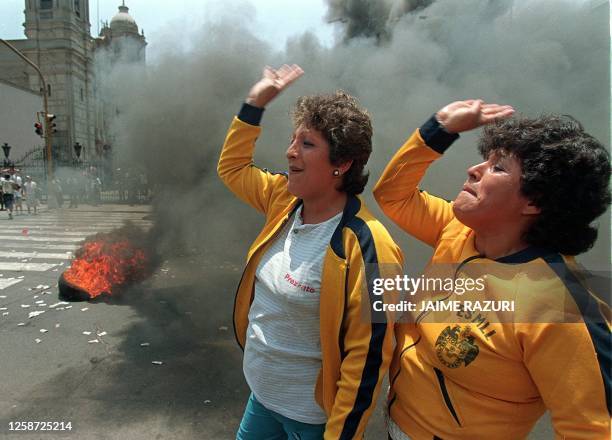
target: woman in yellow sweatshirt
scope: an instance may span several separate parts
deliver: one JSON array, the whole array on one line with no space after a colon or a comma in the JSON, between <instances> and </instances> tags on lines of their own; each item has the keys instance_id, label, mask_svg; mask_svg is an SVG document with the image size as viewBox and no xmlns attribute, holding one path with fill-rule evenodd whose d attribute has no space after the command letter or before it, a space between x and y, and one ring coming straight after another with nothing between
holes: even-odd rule
<instances>
[{"instance_id":1,"label":"woman in yellow sweatshirt","mask_svg":"<svg viewBox=\"0 0 612 440\"><path fill-rule=\"evenodd\" d=\"M255 142L261 131L259 124L265 107L281 91L303 74L296 65L277 69L265 68L263 78L253 86L242 109L229 128L218 165L218 175L235 195L265 215L265 225L248 252L246 266L237 290L234 311L234 327L237 340L244 352L243 368L251 393L237 436L241 440L296 438L305 439L346 439L361 438L372 411L392 354L392 326L372 311L373 281L390 266L401 266L402 254L385 229L370 213L359 196L368 180L364 168L370 154L372 130L369 116L352 97L343 92L299 98L293 114L294 132L286 152L289 173L272 173L253 164Z\"/></svg>"},{"instance_id":2,"label":"woman in yellow sweatshirt","mask_svg":"<svg viewBox=\"0 0 612 440\"><path fill-rule=\"evenodd\" d=\"M597 235L591 224L610 205L610 154L571 117L551 115L532 119L520 117L507 119L515 112L511 107L471 100L455 102L441 109L410 137L389 163L373 192L383 211L404 230L435 249L426 273L440 273L444 267L452 268L451 281L474 279L484 287L468 298L464 292L451 291L426 292L437 296L396 326L397 346L390 370L389 431L391 439L524 439L545 410L550 411L557 439L609 439L611 398L611 341L608 307L588 290L577 271L573 256L590 249ZM418 185L430 165L458 138L458 133L486 125L478 147L485 161L467 169L467 180L453 203L419 190ZM490 308L503 300L512 305L511 309Z\"/></svg>"}]
</instances>

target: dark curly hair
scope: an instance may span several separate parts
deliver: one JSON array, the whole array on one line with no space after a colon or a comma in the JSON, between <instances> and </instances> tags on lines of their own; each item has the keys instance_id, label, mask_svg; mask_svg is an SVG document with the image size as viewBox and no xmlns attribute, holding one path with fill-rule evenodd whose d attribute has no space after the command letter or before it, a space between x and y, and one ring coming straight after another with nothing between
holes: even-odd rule
<instances>
[{"instance_id":1,"label":"dark curly hair","mask_svg":"<svg viewBox=\"0 0 612 440\"><path fill-rule=\"evenodd\" d=\"M486 158L495 151L514 156L519 160L522 170L520 192L542 210L524 234L525 241L531 245L545 248L568 255L577 255L591 248L597 237L597 230L591 223L605 212L611 201L609 185L611 169L609 152L593 137L585 132L581 124L571 116L561 115L544 115L537 118L515 118L499 121L485 128L479 142L479 152Z\"/></svg>"},{"instance_id":2,"label":"dark curly hair","mask_svg":"<svg viewBox=\"0 0 612 440\"><path fill-rule=\"evenodd\" d=\"M328 142L330 163L337 165L353 160L351 167L343 176L341 185L338 189L349 194L358 194L362 193L368 180L369 173L363 172L372 150L372 135L373 131L370 117L367 111L359 105L357 99L342 91L338 91L332 94L299 97L292 113L293 124L296 128L300 125L319 131Z\"/></svg>"}]
</instances>

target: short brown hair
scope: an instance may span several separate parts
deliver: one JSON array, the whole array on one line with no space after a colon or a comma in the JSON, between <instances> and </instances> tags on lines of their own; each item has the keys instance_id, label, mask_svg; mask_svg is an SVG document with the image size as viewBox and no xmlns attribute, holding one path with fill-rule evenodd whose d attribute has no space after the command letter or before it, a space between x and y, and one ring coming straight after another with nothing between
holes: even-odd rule
<instances>
[{"instance_id":1,"label":"short brown hair","mask_svg":"<svg viewBox=\"0 0 612 440\"><path fill-rule=\"evenodd\" d=\"M342 91L338 91L332 94L299 97L292 113L293 124L296 128L300 125L319 131L328 142L330 162L336 166L352 160L352 165L344 175L339 190L353 195L362 193L368 180L369 174L364 169L372 150L372 135L373 131L370 117L367 111L359 105L357 99Z\"/></svg>"},{"instance_id":2,"label":"short brown hair","mask_svg":"<svg viewBox=\"0 0 612 440\"><path fill-rule=\"evenodd\" d=\"M586 132L578 121L570 116L551 114L535 118L519 117L499 121L484 128L479 144L480 153L486 158L493 152L500 151L515 157L520 161L522 172L520 184L522 194L542 210L525 233L524 239L529 245L550 249L563 254L576 255L586 251L595 243L598 229L590 223L605 212L610 204L610 155L602 144Z\"/></svg>"}]
</instances>

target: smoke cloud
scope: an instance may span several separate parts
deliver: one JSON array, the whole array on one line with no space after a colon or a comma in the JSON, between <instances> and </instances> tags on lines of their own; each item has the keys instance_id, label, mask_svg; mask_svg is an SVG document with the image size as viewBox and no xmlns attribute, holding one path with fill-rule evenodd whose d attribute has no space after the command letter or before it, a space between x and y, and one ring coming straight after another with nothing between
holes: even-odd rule
<instances>
[{"instance_id":1,"label":"smoke cloud","mask_svg":"<svg viewBox=\"0 0 612 440\"><path fill-rule=\"evenodd\" d=\"M175 29L167 35L168 46L144 74L119 65L108 76L120 114L114 123L115 151L121 152L121 162L142 164L156 187L156 233L162 253L174 248L198 250L239 262L264 221L251 209L244 206L223 187L216 175L216 162L229 123L265 64L299 63L307 73L265 111L262 135L257 144L256 162L261 166L282 170L287 166L284 154L291 129L289 110L297 95L345 90L357 96L374 118L374 151L369 165L371 181L366 189L366 202L378 213L368 193L387 162L412 131L444 104L459 99L482 98L488 101L511 104L526 116L554 112L574 115L597 139L608 144L609 122L609 71L608 2L466 0L406 1L328 0L329 9L325 20L340 29L341 37L332 47L323 46L312 32L286 42L285 50L275 50L263 42L248 22L253 10L236 3L231 16L216 16L203 25L199 34L192 34L193 46L183 50L175 46ZM477 133L467 134L430 171L421 187L452 200L465 178L465 168L479 160L475 149ZM406 253L409 271L418 271L432 251L410 239L380 215ZM603 216L597 247L582 258L587 265L601 266L610 259L609 216Z\"/></svg>"}]
</instances>

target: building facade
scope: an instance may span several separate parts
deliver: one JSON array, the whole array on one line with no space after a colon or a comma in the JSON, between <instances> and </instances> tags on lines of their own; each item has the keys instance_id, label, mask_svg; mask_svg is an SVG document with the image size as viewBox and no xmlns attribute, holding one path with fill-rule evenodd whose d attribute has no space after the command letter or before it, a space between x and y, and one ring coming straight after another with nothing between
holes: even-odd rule
<instances>
[{"instance_id":1,"label":"building facade","mask_svg":"<svg viewBox=\"0 0 612 440\"><path fill-rule=\"evenodd\" d=\"M25 0L25 17L24 28L26 39L8 41L38 66L46 79L49 105L49 112L55 115L56 132L52 138L52 148L54 159L59 163L68 163L77 158L73 146L78 142L82 147L81 160L94 161L112 148L112 135L108 134L109 119L115 116L114 106L103 97L103 84L104 70L117 63L137 63L144 66L145 60L146 41L124 3L119 7L119 11L102 30L99 37L92 37L90 27L90 6L88 0ZM40 94L42 86L38 74L13 53L3 49L0 53L0 80L21 89L27 89ZM14 145L16 158L21 149L29 148L29 145ZM34 130L30 120L25 122ZM40 108L42 112L42 98Z\"/></svg>"}]
</instances>

